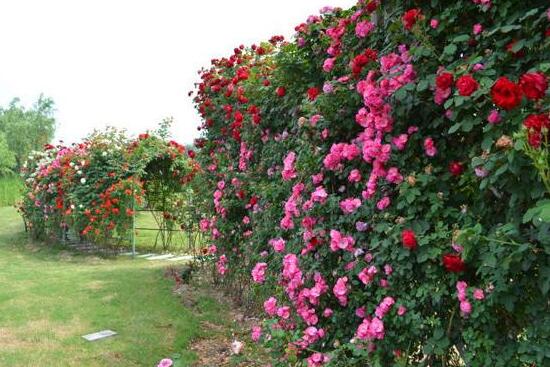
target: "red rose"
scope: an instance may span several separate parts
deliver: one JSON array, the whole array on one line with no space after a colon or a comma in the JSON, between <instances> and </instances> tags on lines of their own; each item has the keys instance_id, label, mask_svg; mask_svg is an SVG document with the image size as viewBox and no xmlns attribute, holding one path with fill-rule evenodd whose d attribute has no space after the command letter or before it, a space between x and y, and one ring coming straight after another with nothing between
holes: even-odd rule
<instances>
[{"instance_id":1,"label":"red rose","mask_svg":"<svg viewBox=\"0 0 550 367\"><path fill-rule=\"evenodd\" d=\"M187 155L188 153L188 155L191 159L195 158L195 152L192 150L188 150Z\"/></svg>"},{"instance_id":2,"label":"red rose","mask_svg":"<svg viewBox=\"0 0 550 367\"><path fill-rule=\"evenodd\" d=\"M547 79L545 75L539 71L535 73L527 73L521 76L520 79L519 84L524 94L528 99L533 100L537 100L542 98L545 96L548 85Z\"/></svg>"},{"instance_id":3,"label":"red rose","mask_svg":"<svg viewBox=\"0 0 550 367\"><path fill-rule=\"evenodd\" d=\"M443 256L443 264L445 267L447 271L456 273L463 272L465 269L465 265L463 261L460 256L461 255L455 254L446 254L444 255Z\"/></svg>"},{"instance_id":4,"label":"red rose","mask_svg":"<svg viewBox=\"0 0 550 367\"><path fill-rule=\"evenodd\" d=\"M550 120L548 116L544 114L529 114L531 115L527 116L523 123L526 128L530 130L541 131L543 127L544 128L550 129Z\"/></svg>"},{"instance_id":5,"label":"red rose","mask_svg":"<svg viewBox=\"0 0 550 367\"><path fill-rule=\"evenodd\" d=\"M276 94L280 97L281 97L285 96L286 92L286 89L283 87L278 87L276 90Z\"/></svg>"},{"instance_id":6,"label":"red rose","mask_svg":"<svg viewBox=\"0 0 550 367\"><path fill-rule=\"evenodd\" d=\"M414 231L409 229L406 229L402 231L402 240L403 246L409 249L409 250L413 250L417 248L417 243Z\"/></svg>"},{"instance_id":7,"label":"red rose","mask_svg":"<svg viewBox=\"0 0 550 367\"><path fill-rule=\"evenodd\" d=\"M541 144L542 140L542 133L533 131L529 131L528 134L528 144L534 148L539 148Z\"/></svg>"},{"instance_id":8,"label":"red rose","mask_svg":"<svg viewBox=\"0 0 550 367\"><path fill-rule=\"evenodd\" d=\"M307 90L308 98L310 101L314 101L317 97L319 94L319 89L315 87L312 87Z\"/></svg>"},{"instance_id":9,"label":"red rose","mask_svg":"<svg viewBox=\"0 0 550 367\"><path fill-rule=\"evenodd\" d=\"M541 144L543 135L542 133L542 129L546 129L550 130L550 119L547 115L543 114L531 114L524 120L523 124L528 131L528 144L535 148L539 148Z\"/></svg>"},{"instance_id":10,"label":"red rose","mask_svg":"<svg viewBox=\"0 0 550 367\"><path fill-rule=\"evenodd\" d=\"M454 78L452 74L448 72L443 72L436 77L436 84L437 88L446 90L447 89L451 88L452 84L453 84Z\"/></svg>"},{"instance_id":11,"label":"red rose","mask_svg":"<svg viewBox=\"0 0 550 367\"><path fill-rule=\"evenodd\" d=\"M380 3L376 0L374 0L369 2L368 3L366 8L369 13L370 13L374 12L377 8L379 4Z\"/></svg>"},{"instance_id":12,"label":"red rose","mask_svg":"<svg viewBox=\"0 0 550 367\"><path fill-rule=\"evenodd\" d=\"M471 75L467 74L468 75L461 76L456 82L456 86L461 96L469 96L475 92L478 89L479 85L477 82Z\"/></svg>"},{"instance_id":13,"label":"red rose","mask_svg":"<svg viewBox=\"0 0 550 367\"><path fill-rule=\"evenodd\" d=\"M417 8L415 9L411 9L404 13L402 17L402 21L405 28L405 29L410 30L416 23L420 18L421 20L421 10Z\"/></svg>"},{"instance_id":14,"label":"red rose","mask_svg":"<svg viewBox=\"0 0 550 367\"><path fill-rule=\"evenodd\" d=\"M464 169L463 164L457 161L454 161L449 164L449 172L454 176L459 176L463 173Z\"/></svg>"},{"instance_id":15,"label":"red rose","mask_svg":"<svg viewBox=\"0 0 550 367\"><path fill-rule=\"evenodd\" d=\"M491 89L491 94L493 102L498 106L503 108L506 110L510 110L518 106L521 102L522 97L522 93L520 87L505 77L500 77L493 85Z\"/></svg>"}]
</instances>

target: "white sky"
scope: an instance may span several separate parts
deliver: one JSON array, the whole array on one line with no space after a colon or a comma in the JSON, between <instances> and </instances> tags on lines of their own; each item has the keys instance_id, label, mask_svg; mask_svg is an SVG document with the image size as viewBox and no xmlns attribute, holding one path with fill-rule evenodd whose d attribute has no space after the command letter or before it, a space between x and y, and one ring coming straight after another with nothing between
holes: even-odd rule
<instances>
[{"instance_id":1,"label":"white sky","mask_svg":"<svg viewBox=\"0 0 550 367\"><path fill-rule=\"evenodd\" d=\"M209 64L211 58L227 56L241 43L248 45L265 40L276 34L292 36L294 27L326 5L348 8L357 0L153 0L142 1L138 0L0 0L0 105L4 106L14 97L20 97L25 105L30 105L41 92L55 100L58 125L56 139L63 139L66 143L76 141L93 130L108 125L123 127L135 134L154 128L163 117L172 116L176 119L172 134L179 142L190 143L196 136L199 119L187 94L198 79L197 70Z\"/></svg>"}]
</instances>

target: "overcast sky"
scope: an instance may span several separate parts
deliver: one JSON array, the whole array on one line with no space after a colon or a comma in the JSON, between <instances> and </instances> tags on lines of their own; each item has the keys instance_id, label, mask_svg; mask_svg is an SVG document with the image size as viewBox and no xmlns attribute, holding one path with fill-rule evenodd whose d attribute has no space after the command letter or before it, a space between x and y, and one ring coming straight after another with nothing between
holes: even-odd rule
<instances>
[{"instance_id":1,"label":"overcast sky","mask_svg":"<svg viewBox=\"0 0 550 367\"><path fill-rule=\"evenodd\" d=\"M242 43L248 45L266 40L274 34L292 35L294 27L325 5L351 7L357 0L147 0L95 0L91 1L71 0L0 0L0 48L0 105L4 106L14 97L20 97L25 105L30 105L41 92L55 100L58 125L56 138L72 143L95 129L108 125L122 127L135 134L154 127L163 117L173 116L176 122L172 133L179 142L190 143L197 135L198 117L187 94L198 79L197 70L209 64L210 59L229 55L234 47Z\"/></svg>"}]
</instances>

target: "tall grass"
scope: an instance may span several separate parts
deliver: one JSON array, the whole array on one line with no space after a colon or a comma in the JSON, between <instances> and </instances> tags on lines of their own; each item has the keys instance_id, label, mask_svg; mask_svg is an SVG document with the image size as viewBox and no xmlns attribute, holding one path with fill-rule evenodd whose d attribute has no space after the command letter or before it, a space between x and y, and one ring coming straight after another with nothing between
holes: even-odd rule
<instances>
[{"instance_id":1,"label":"tall grass","mask_svg":"<svg viewBox=\"0 0 550 367\"><path fill-rule=\"evenodd\" d=\"M21 196L21 190L23 186L23 182L19 177L15 176L7 176L5 177L0 177L0 207L10 206L14 204Z\"/></svg>"}]
</instances>

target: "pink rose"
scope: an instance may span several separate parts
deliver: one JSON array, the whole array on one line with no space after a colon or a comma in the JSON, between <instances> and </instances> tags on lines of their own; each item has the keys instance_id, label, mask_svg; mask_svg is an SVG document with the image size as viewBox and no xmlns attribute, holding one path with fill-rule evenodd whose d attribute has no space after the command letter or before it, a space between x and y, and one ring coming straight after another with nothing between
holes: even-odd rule
<instances>
[{"instance_id":1,"label":"pink rose","mask_svg":"<svg viewBox=\"0 0 550 367\"><path fill-rule=\"evenodd\" d=\"M266 313L270 316L274 316L276 314L277 310L277 301L274 297L270 297L269 299L264 302L264 309Z\"/></svg>"},{"instance_id":2,"label":"pink rose","mask_svg":"<svg viewBox=\"0 0 550 367\"><path fill-rule=\"evenodd\" d=\"M253 326L251 330L251 338L254 342L258 342L260 340L262 333L262 328L259 326Z\"/></svg>"},{"instance_id":3,"label":"pink rose","mask_svg":"<svg viewBox=\"0 0 550 367\"><path fill-rule=\"evenodd\" d=\"M265 272L267 268L267 264L265 263L257 263L251 272L254 282L261 284L265 281Z\"/></svg>"},{"instance_id":4,"label":"pink rose","mask_svg":"<svg viewBox=\"0 0 550 367\"><path fill-rule=\"evenodd\" d=\"M344 214L350 214L356 211L361 205L362 204L360 199L354 198L347 198L349 199L342 200L339 205Z\"/></svg>"},{"instance_id":5,"label":"pink rose","mask_svg":"<svg viewBox=\"0 0 550 367\"><path fill-rule=\"evenodd\" d=\"M485 298L484 291L482 289L476 288L473 293L473 297L477 300L483 300Z\"/></svg>"}]
</instances>

